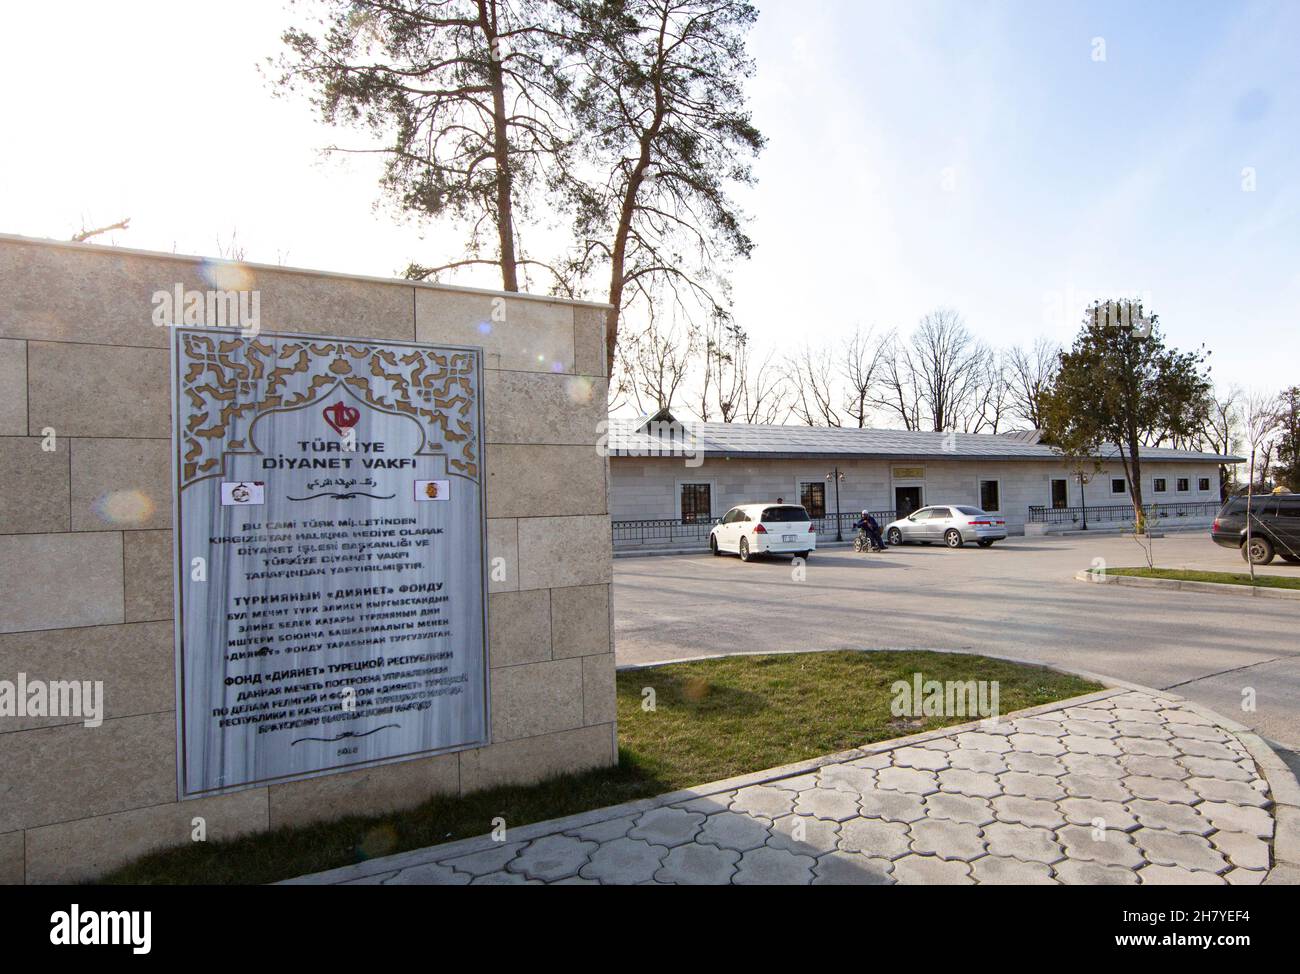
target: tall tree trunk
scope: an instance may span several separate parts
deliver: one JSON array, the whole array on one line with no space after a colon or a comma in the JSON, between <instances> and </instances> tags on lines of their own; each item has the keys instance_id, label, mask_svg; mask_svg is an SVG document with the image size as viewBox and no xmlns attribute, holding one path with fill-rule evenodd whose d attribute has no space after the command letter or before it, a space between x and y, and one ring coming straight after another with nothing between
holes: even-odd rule
<instances>
[{"instance_id":1,"label":"tall tree trunk","mask_svg":"<svg viewBox=\"0 0 1300 974\"><path fill-rule=\"evenodd\" d=\"M504 73L502 69L495 0L478 0L479 21L489 46L489 79L493 98L494 156L496 167L497 226L503 291L518 292L517 265L513 227L512 200L512 176L507 131Z\"/></svg>"}]
</instances>

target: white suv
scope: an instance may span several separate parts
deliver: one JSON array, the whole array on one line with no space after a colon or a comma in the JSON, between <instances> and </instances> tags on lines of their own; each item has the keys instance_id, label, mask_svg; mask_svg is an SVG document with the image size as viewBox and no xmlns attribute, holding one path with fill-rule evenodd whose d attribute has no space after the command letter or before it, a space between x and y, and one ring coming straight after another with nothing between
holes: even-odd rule
<instances>
[{"instance_id":1,"label":"white suv","mask_svg":"<svg viewBox=\"0 0 1300 974\"><path fill-rule=\"evenodd\" d=\"M737 553L744 562L760 554L787 554L806 558L816 547L816 527L803 506L771 503L741 505L731 509L711 530L709 544L714 556L727 552Z\"/></svg>"}]
</instances>

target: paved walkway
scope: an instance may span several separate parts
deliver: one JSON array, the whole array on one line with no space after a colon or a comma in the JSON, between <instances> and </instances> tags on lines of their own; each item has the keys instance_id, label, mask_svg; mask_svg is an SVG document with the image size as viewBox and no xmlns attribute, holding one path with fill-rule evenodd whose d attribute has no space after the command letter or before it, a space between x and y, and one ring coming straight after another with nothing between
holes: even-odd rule
<instances>
[{"instance_id":1,"label":"paved walkway","mask_svg":"<svg viewBox=\"0 0 1300 974\"><path fill-rule=\"evenodd\" d=\"M962 725L669 795L511 830L503 843L484 837L423 849L293 880L297 883L436 884L970 884L1295 883L1300 876L1300 785L1262 741L1242 727L1170 694L1114 689L1012 715L996 723Z\"/></svg>"}]
</instances>

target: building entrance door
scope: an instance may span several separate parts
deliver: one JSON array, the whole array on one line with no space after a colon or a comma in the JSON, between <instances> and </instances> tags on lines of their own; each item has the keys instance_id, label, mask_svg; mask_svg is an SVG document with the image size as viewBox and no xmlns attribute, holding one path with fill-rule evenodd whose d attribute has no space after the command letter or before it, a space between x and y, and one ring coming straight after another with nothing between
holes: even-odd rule
<instances>
[{"instance_id":1,"label":"building entrance door","mask_svg":"<svg viewBox=\"0 0 1300 974\"><path fill-rule=\"evenodd\" d=\"M905 517L922 506L922 486L896 486L894 490L895 494L895 518L900 519Z\"/></svg>"}]
</instances>

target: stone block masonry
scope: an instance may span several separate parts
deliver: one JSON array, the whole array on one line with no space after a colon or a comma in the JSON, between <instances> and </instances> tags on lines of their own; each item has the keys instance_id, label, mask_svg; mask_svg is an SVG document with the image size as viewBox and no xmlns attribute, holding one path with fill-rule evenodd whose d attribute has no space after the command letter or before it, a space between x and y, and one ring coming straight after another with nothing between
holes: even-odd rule
<instances>
[{"instance_id":1,"label":"stone block masonry","mask_svg":"<svg viewBox=\"0 0 1300 974\"><path fill-rule=\"evenodd\" d=\"M209 841L310 821L408 808L435 794L457 794L616 762L608 517L608 464L594 446L606 404L603 306L538 297L0 236L0 589L0 679L103 681L103 723L93 728L74 718L0 715L0 883L84 881L154 849L191 842L195 818L203 818ZM492 736L488 746L178 803L176 789L168 330L152 322L154 292L174 289L237 288L260 292L260 330L483 347L488 531Z\"/></svg>"}]
</instances>

